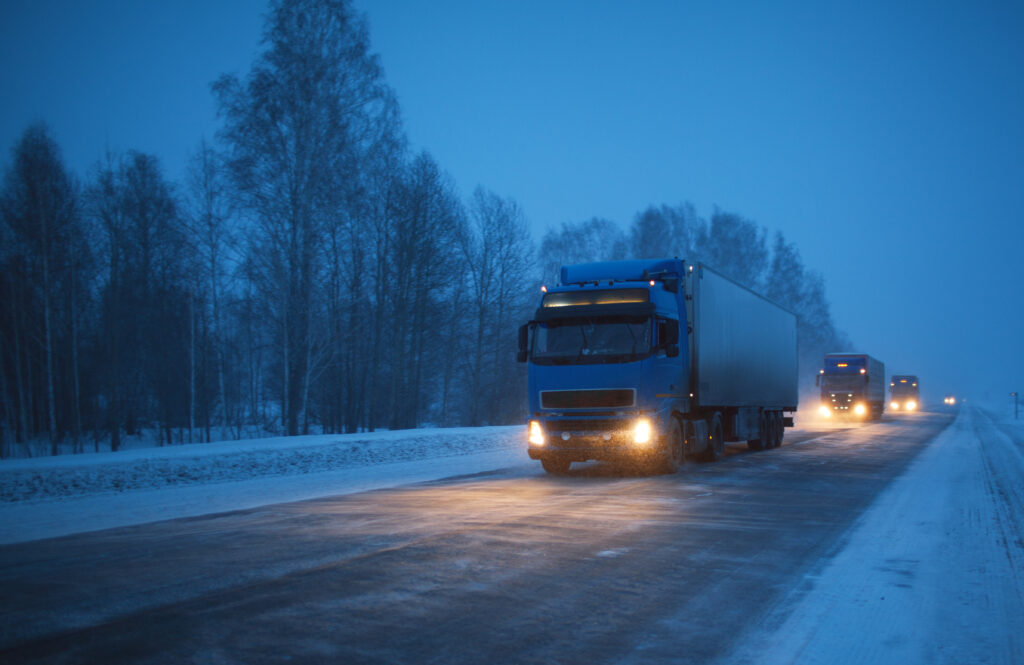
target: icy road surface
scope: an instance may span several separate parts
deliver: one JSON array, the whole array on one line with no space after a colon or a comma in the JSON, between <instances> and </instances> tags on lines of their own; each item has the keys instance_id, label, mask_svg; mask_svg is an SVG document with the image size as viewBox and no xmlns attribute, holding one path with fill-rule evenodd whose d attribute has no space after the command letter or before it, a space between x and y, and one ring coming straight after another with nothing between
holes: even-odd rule
<instances>
[{"instance_id":1,"label":"icy road surface","mask_svg":"<svg viewBox=\"0 0 1024 665\"><path fill-rule=\"evenodd\" d=\"M738 446L719 464L690 464L673 476L635 477L598 463L582 466L565 477L548 477L522 453L482 473L370 491L10 544L0 547L0 662L393 663L1024 663L1024 506L1024 429L969 407L951 424L950 414L927 414L819 435L792 436L781 449L750 454ZM499 447L462 454L467 458L507 453ZM201 484L142 492L199 491Z\"/></svg>"}]
</instances>

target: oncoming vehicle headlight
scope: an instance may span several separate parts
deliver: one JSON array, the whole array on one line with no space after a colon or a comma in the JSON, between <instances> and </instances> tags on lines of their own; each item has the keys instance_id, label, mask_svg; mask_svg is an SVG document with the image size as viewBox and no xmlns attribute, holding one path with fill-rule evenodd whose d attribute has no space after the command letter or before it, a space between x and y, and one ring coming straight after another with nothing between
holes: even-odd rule
<instances>
[{"instance_id":1,"label":"oncoming vehicle headlight","mask_svg":"<svg viewBox=\"0 0 1024 665\"><path fill-rule=\"evenodd\" d=\"M832 414L832 410L828 406L823 404L819 408L819 412L822 417L829 418Z\"/></svg>"},{"instance_id":2,"label":"oncoming vehicle headlight","mask_svg":"<svg viewBox=\"0 0 1024 665\"><path fill-rule=\"evenodd\" d=\"M906 405L906 410L911 411L916 409L917 405L915 401L908 401Z\"/></svg>"},{"instance_id":3,"label":"oncoming vehicle headlight","mask_svg":"<svg viewBox=\"0 0 1024 665\"><path fill-rule=\"evenodd\" d=\"M898 402L895 401L891 402L890 407L894 410L898 410L900 406Z\"/></svg>"},{"instance_id":4,"label":"oncoming vehicle headlight","mask_svg":"<svg viewBox=\"0 0 1024 665\"><path fill-rule=\"evenodd\" d=\"M531 420L529 423L529 443L533 445L540 446L545 445L545 438L543 430L539 422L535 420Z\"/></svg>"},{"instance_id":5,"label":"oncoming vehicle headlight","mask_svg":"<svg viewBox=\"0 0 1024 665\"><path fill-rule=\"evenodd\" d=\"M652 429L650 421L645 418L640 418L635 423L633 429L633 441L637 444L646 444L650 442L652 437Z\"/></svg>"},{"instance_id":6,"label":"oncoming vehicle headlight","mask_svg":"<svg viewBox=\"0 0 1024 665\"><path fill-rule=\"evenodd\" d=\"M864 404L857 404L854 408L854 413L859 416L865 415L866 411Z\"/></svg>"}]
</instances>

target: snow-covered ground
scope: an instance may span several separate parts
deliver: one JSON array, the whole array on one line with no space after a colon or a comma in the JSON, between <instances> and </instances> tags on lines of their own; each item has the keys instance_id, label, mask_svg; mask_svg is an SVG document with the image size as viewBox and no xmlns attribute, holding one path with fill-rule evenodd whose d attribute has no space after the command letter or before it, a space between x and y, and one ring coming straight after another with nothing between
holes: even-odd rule
<instances>
[{"instance_id":1,"label":"snow-covered ground","mask_svg":"<svg viewBox=\"0 0 1024 665\"><path fill-rule=\"evenodd\" d=\"M1024 486L1024 423L1003 415L992 417L975 408L964 408L955 422L930 444L903 475L885 490L856 524L843 548L774 609L761 628L722 662L770 664L795 663L832 665L871 663L1024 663Z\"/></svg>"},{"instance_id":2,"label":"snow-covered ground","mask_svg":"<svg viewBox=\"0 0 1024 665\"><path fill-rule=\"evenodd\" d=\"M128 450L119 452L8 460L0 464L0 545L94 530L355 492L485 471L526 462L524 426L505 427L426 429L356 434L272 438Z\"/></svg>"}]
</instances>

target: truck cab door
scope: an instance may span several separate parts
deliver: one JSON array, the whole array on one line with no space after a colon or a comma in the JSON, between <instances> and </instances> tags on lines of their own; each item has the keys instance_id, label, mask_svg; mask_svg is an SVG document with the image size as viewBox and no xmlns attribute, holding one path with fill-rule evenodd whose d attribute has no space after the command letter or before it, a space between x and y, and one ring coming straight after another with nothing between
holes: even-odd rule
<instances>
[{"instance_id":1,"label":"truck cab door","mask_svg":"<svg viewBox=\"0 0 1024 665\"><path fill-rule=\"evenodd\" d=\"M679 321L672 319L656 317L654 328L654 344L655 352L652 357L654 367L651 375L654 382L653 388L656 395L674 394L682 398L687 388L683 372L685 359L679 348Z\"/></svg>"}]
</instances>

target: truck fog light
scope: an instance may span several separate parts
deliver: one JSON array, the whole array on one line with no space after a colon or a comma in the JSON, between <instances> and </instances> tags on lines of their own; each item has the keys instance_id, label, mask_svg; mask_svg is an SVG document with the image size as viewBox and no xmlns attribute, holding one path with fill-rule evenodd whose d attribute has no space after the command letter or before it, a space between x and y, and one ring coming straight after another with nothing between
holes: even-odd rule
<instances>
[{"instance_id":1,"label":"truck fog light","mask_svg":"<svg viewBox=\"0 0 1024 665\"><path fill-rule=\"evenodd\" d=\"M636 421L633 428L633 439L635 444L646 444L651 441L652 433L652 428L649 420L645 418L641 418Z\"/></svg>"},{"instance_id":2,"label":"truck fog light","mask_svg":"<svg viewBox=\"0 0 1024 665\"><path fill-rule=\"evenodd\" d=\"M544 433L539 422L535 420L531 420L529 423L529 443L536 446L544 446L546 442Z\"/></svg>"},{"instance_id":3,"label":"truck fog light","mask_svg":"<svg viewBox=\"0 0 1024 665\"><path fill-rule=\"evenodd\" d=\"M906 410L911 411L916 409L917 405L915 401L908 401L906 405Z\"/></svg>"},{"instance_id":4,"label":"truck fog light","mask_svg":"<svg viewBox=\"0 0 1024 665\"><path fill-rule=\"evenodd\" d=\"M894 410L898 410L899 408L899 403L895 401L893 401L892 403L891 401L890 407Z\"/></svg>"},{"instance_id":5,"label":"truck fog light","mask_svg":"<svg viewBox=\"0 0 1024 665\"><path fill-rule=\"evenodd\" d=\"M866 412L866 407L862 404L857 404L854 408L854 413L859 416L863 416Z\"/></svg>"},{"instance_id":6,"label":"truck fog light","mask_svg":"<svg viewBox=\"0 0 1024 665\"><path fill-rule=\"evenodd\" d=\"M822 404L819 408L819 412L821 416L827 418L831 417L832 413L831 409L826 405Z\"/></svg>"}]
</instances>

